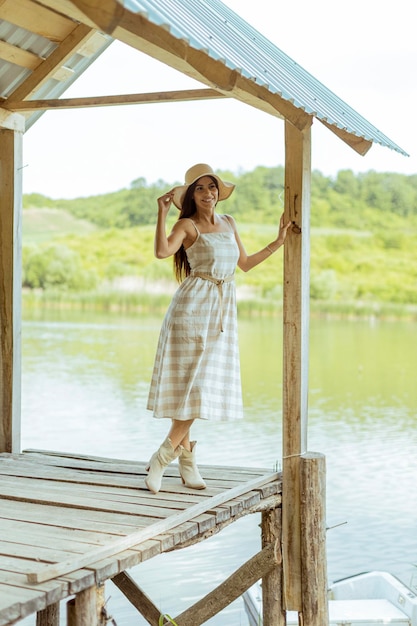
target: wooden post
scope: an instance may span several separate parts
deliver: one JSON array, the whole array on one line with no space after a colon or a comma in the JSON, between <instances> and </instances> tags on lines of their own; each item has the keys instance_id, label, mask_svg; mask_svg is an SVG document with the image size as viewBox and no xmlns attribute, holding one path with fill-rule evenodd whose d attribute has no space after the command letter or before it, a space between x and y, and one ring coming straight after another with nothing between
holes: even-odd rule
<instances>
[{"instance_id":1,"label":"wooden post","mask_svg":"<svg viewBox=\"0 0 417 626\"><path fill-rule=\"evenodd\" d=\"M21 370L21 226L22 192L21 178L22 162L22 132L12 129L0 128L0 452L20 452L20 420L21 398L20 382Z\"/></svg>"},{"instance_id":2,"label":"wooden post","mask_svg":"<svg viewBox=\"0 0 417 626\"><path fill-rule=\"evenodd\" d=\"M67 626L98 626L97 593L96 587L94 586L80 592L72 599L67 602Z\"/></svg>"},{"instance_id":3,"label":"wooden post","mask_svg":"<svg viewBox=\"0 0 417 626\"><path fill-rule=\"evenodd\" d=\"M76 622L75 621L75 598L71 598L71 599L67 601L66 607L67 611L67 626L75 626Z\"/></svg>"},{"instance_id":4,"label":"wooden post","mask_svg":"<svg viewBox=\"0 0 417 626\"><path fill-rule=\"evenodd\" d=\"M311 156L311 132L310 127L300 131L287 121L285 127L285 146L286 150L285 173L285 219L293 222L284 247L284 281L283 314L284 331L283 342L283 473L282 538L284 585L284 609L300 611L302 607L300 529L300 508L299 475L300 454L306 450L307 434L308 357L309 309L309 235Z\"/></svg>"},{"instance_id":5,"label":"wooden post","mask_svg":"<svg viewBox=\"0 0 417 626\"><path fill-rule=\"evenodd\" d=\"M59 626L60 616L60 606L59 602L47 606L44 610L38 612L36 618L36 626Z\"/></svg>"},{"instance_id":6,"label":"wooden post","mask_svg":"<svg viewBox=\"0 0 417 626\"><path fill-rule=\"evenodd\" d=\"M103 581L103 583L97 585L96 590L97 600L96 598L97 618L97 622L98 626L106 626L110 618L109 617L106 610L105 589L105 585Z\"/></svg>"},{"instance_id":7,"label":"wooden post","mask_svg":"<svg viewBox=\"0 0 417 626\"><path fill-rule=\"evenodd\" d=\"M262 578L263 626L286 626L286 617L282 601L282 560ZM262 512L262 521L261 525L262 531L262 547L268 544L272 543L278 546L281 545L281 507L279 507Z\"/></svg>"},{"instance_id":8,"label":"wooden post","mask_svg":"<svg viewBox=\"0 0 417 626\"><path fill-rule=\"evenodd\" d=\"M329 622L327 591L326 522L326 471L324 455L310 452L302 455L300 464L301 496L301 552L302 574L302 607L303 623L309 626L328 626Z\"/></svg>"}]
</instances>

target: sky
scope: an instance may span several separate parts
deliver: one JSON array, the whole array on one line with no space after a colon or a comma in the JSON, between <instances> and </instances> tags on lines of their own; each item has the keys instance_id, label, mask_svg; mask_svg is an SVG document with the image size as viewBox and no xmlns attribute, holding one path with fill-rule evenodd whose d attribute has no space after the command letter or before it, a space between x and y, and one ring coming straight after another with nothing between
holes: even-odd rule
<instances>
[{"instance_id":1,"label":"sky","mask_svg":"<svg viewBox=\"0 0 417 626\"><path fill-rule=\"evenodd\" d=\"M52 198L73 198L107 193L129 187L133 180L144 178L148 184L161 179L170 183L183 182L185 171L196 162L208 163L216 170L226 170L236 173L250 171L259 165L271 167L284 164L284 122L234 99L188 103L148 104L70 110L48 111L25 133L23 143L23 193L40 193ZM417 43L413 5L413 0L352 0L348 3L331 0L300 0L293 2L274 0L222 0L231 8L408 153L409 158L375 144L365 156L359 155L315 119L312 131L312 168L332 177L340 170L417 173ZM123 94L195 88L202 85L120 42L114 42L65 93L63 97Z\"/></svg>"}]
</instances>

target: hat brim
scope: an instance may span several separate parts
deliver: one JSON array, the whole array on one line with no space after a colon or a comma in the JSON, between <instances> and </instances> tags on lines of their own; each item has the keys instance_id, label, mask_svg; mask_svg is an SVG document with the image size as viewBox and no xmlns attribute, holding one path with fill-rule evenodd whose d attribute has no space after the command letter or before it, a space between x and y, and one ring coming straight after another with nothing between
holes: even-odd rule
<instances>
[{"instance_id":1,"label":"hat brim","mask_svg":"<svg viewBox=\"0 0 417 626\"><path fill-rule=\"evenodd\" d=\"M182 204L188 187L204 176L209 176L215 178L218 184L219 193L218 200L219 201L227 199L231 194L235 188L235 184L226 181L222 181L219 176L210 172L206 174L201 174L188 184L182 185L174 188L173 201L176 207L180 210L182 209Z\"/></svg>"}]
</instances>

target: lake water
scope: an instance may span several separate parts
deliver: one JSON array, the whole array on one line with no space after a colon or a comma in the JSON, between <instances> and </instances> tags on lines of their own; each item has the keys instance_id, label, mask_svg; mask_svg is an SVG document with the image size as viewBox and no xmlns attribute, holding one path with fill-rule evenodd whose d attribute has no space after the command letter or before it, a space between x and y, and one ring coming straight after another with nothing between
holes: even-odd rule
<instances>
[{"instance_id":1,"label":"lake water","mask_svg":"<svg viewBox=\"0 0 417 626\"><path fill-rule=\"evenodd\" d=\"M417 587L417 324L410 322L331 321L322 319L311 321L308 450L325 454L327 467L327 539L329 581L371 569L389 570L407 584ZM25 318L23 332L22 448L40 448L146 461L165 436L169 425L163 420L154 420L145 408L147 394L161 318L107 316L87 313L47 313ZM203 422L194 424L191 435L198 440L198 456L201 463L274 467L281 459L281 425L282 319L256 318L239 320L239 330L245 412L244 420L228 423ZM259 516L251 514L202 544L155 558L128 571L163 612L175 616L213 588L260 549ZM110 582L106 587L107 607L119 626L139 626L147 623ZM213 626L247 626L246 616L240 599L207 623ZM35 624L34 616L21 621L22 625Z\"/></svg>"}]
</instances>

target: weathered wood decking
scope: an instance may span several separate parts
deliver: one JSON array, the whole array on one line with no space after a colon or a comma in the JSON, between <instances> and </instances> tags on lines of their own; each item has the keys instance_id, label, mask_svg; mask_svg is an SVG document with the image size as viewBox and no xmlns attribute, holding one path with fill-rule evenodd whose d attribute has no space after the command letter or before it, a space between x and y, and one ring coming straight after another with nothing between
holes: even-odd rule
<instances>
[{"instance_id":1,"label":"weathered wood decking","mask_svg":"<svg viewBox=\"0 0 417 626\"><path fill-rule=\"evenodd\" d=\"M161 553L199 542L246 514L275 508L280 504L281 490L280 476L267 470L236 467L201 466L200 470L209 487L203 491L196 491L183 487L175 464L167 469L161 492L155 496L144 487L145 463L43 451L28 451L22 454L0 454L0 626L4 626L118 575L125 570Z\"/></svg>"}]
</instances>

